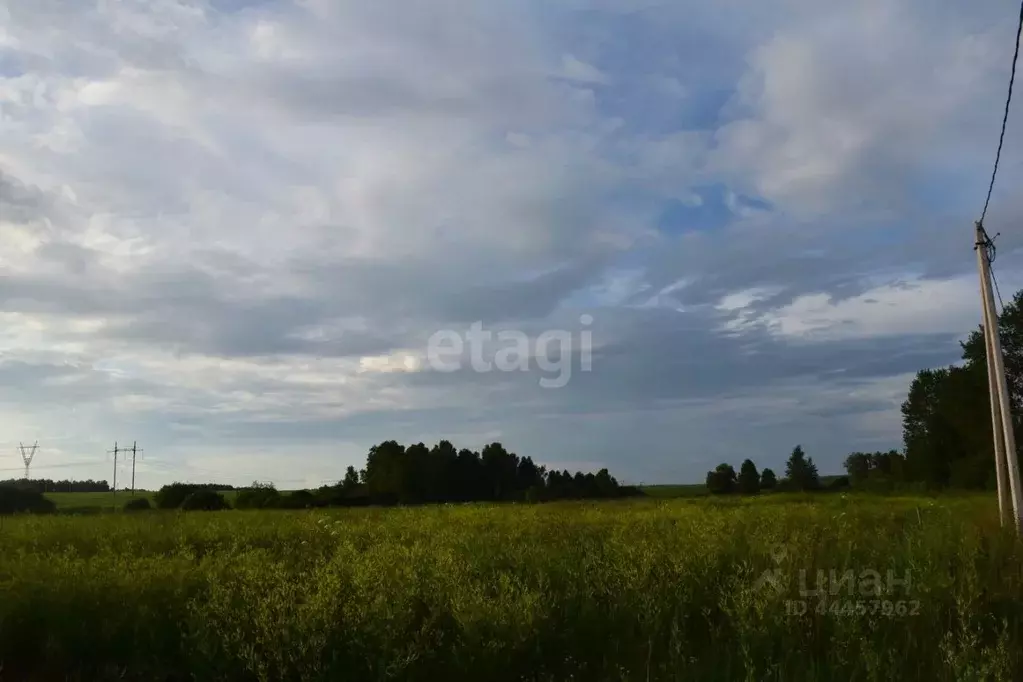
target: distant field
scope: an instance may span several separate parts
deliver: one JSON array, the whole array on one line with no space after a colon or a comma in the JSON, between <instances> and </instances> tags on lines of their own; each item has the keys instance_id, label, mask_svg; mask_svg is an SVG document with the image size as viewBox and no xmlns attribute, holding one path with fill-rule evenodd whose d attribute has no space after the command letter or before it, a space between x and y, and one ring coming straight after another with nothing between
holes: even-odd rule
<instances>
[{"instance_id":1,"label":"distant field","mask_svg":"<svg viewBox=\"0 0 1023 682\"><path fill-rule=\"evenodd\" d=\"M641 490L648 496L656 498L672 498L695 497L703 496L708 494L707 487L703 484L670 484L666 485L657 485L641 486Z\"/></svg>"},{"instance_id":2,"label":"distant field","mask_svg":"<svg viewBox=\"0 0 1023 682\"><path fill-rule=\"evenodd\" d=\"M77 511L82 513L106 511L117 509L121 509L128 500L132 499L131 492L119 491L115 495L111 492L98 492L46 493L45 496L56 504L59 511L68 513ZM135 496L147 498L152 502L155 493L151 491L136 491ZM237 491L225 491L221 494L230 502L234 499Z\"/></svg>"}]
</instances>

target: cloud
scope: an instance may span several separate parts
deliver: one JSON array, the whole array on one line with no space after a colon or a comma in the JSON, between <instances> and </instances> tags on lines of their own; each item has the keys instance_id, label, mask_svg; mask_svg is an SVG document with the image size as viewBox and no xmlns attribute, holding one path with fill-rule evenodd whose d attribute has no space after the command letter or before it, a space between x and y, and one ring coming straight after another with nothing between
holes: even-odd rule
<instances>
[{"instance_id":1,"label":"cloud","mask_svg":"<svg viewBox=\"0 0 1023 682\"><path fill-rule=\"evenodd\" d=\"M311 485L339 475L380 439L452 440L476 448L495 438L539 461L601 465L626 480L695 481L722 459L775 466L798 441L830 472L850 450L899 445L898 404L913 371L957 360L957 341L978 323L971 225L986 190L1010 57L1012 3L940 10L917 0L862 3L836 10L807 2L664 3L623 0L411 5L396 3L187 0L89 4L48 0L0 9L0 301L0 426L42 444L36 472L72 464L77 476L109 477L111 442L137 439L147 451L140 479L149 486L177 478L274 479L285 485ZM442 330L464 331L474 323L527 335L534 355L524 372L435 371L425 360L430 337ZM1020 287L1018 220L1019 114L1013 114L987 226L1000 236L997 270L1005 296ZM535 358L537 338L565 334L571 343L553 350L546 371ZM582 370L582 314L592 315L592 371ZM569 368L572 378L556 390L539 382Z\"/></svg>"}]
</instances>

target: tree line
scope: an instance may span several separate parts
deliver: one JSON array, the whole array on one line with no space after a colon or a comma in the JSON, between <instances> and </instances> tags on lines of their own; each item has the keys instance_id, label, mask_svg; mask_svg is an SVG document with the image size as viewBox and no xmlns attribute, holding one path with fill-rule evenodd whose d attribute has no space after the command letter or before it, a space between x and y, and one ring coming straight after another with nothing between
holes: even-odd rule
<instances>
[{"instance_id":1,"label":"tree line","mask_svg":"<svg viewBox=\"0 0 1023 682\"><path fill-rule=\"evenodd\" d=\"M720 464L706 475L706 487L711 494L755 494L765 491L806 491L815 490L821 487L817 468L812 457L807 457L802 447L798 444L792 451L786 463L785 476L780 482L772 469L765 468L759 473L753 461L749 459L743 461L738 472L728 463Z\"/></svg>"},{"instance_id":2,"label":"tree line","mask_svg":"<svg viewBox=\"0 0 1023 682\"><path fill-rule=\"evenodd\" d=\"M111 488L106 480L63 480L41 479L9 479L0 481L0 486L43 493L52 492L110 492Z\"/></svg>"},{"instance_id":3,"label":"tree line","mask_svg":"<svg viewBox=\"0 0 1023 682\"><path fill-rule=\"evenodd\" d=\"M853 486L885 489L907 487L933 490L948 489L992 489L996 487L991 416L983 328L979 325L960 343L961 362L946 367L919 370L912 382L902 408L903 451L852 453L845 460L846 471ZM1023 291L1019 291L1004 308L999 317L999 333L1004 356L1015 433L1022 435L1020 415L1023 404ZM1018 438L1016 455L1018 460L1023 440Z\"/></svg>"},{"instance_id":4,"label":"tree line","mask_svg":"<svg viewBox=\"0 0 1023 682\"><path fill-rule=\"evenodd\" d=\"M306 506L353 506L469 502L528 501L534 502L570 499L597 499L641 495L638 488L620 485L607 469L589 473L548 470L545 466L535 464L530 456L520 457L495 441L479 451L457 448L449 441L443 440L431 447L418 443L407 446L390 439L369 448L365 468L358 470L350 465L338 484L325 486L313 491L296 491L284 496L271 485L257 484L239 491L235 498L236 508L292 508Z\"/></svg>"}]
</instances>

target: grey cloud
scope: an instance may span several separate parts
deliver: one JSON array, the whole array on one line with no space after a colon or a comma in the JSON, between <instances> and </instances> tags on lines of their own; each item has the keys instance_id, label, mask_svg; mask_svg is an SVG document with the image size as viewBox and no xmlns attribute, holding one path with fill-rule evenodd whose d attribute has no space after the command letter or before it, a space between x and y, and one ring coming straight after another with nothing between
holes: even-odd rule
<instances>
[{"instance_id":1,"label":"grey cloud","mask_svg":"<svg viewBox=\"0 0 1023 682\"><path fill-rule=\"evenodd\" d=\"M357 448L392 436L408 442L462 433L473 448L496 436L539 461L603 463L623 479L695 480L718 462L750 458L777 469L791 445L801 441L829 473L849 450L898 445L897 403L903 375L959 357L953 334L917 334L807 343L752 325L733 335L720 330L740 313L713 309L721 297L757 286L781 289L742 311L755 317L807 294L853 297L875 286L870 276L956 277L974 268L968 229L994 124L976 101L1003 87L1002 73L989 73L986 36L999 37L998 7L934 15L918 2L849 7L834 51L829 14L812 2L773 6L728 0L711 7L611 0L587 6L494 3L467 15L464 4L312 3L310 9L217 1L196 15L169 3L108 7L105 15L77 2L13 6L11 28L26 47L15 61L49 86L40 108L18 107L0 185L0 218L45 239L35 251L11 252L29 266L0 280L0 309L12 315L0 400L64 428L72 406L88 415L74 429L99 436L136 433L155 451L177 452L162 475L190 469L182 452L213 440L235 454L258 448ZM571 381L563 389L541 389L536 363L525 373L357 372L357 357L423 350L431 332L479 321L496 328L577 330L580 312L593 313L593 372L580 372L574 348ZM773 211L749 219L731 215L718 230L674 236L653 233L661 200L687 196L696 181L777 197ZM686 310L564 307L566 299L587 301L604 276L634 269L650 287L627 302L637 304L681 278L690 282L670 295ZM637 84L649 71L679 79L687 94L679 111L643 114ZM1011 225L1023 209L1010 190L1019 174L1012 137L990 224ZM609 75L591 90L555 76L568 53ZM75 78L119 80L109 103L87 107L75 100ZM1009 277L1018 271L1018 236L1006 228L998 268ZM61 153L36 144L61 124L81 137ZM271 25L266 51L292 51L286 59L260 57L252 35L259 19ZM873 37L879 56L913 56L878 66L856 48ZM934 89L927 58L935 57L948 87ZM860 143L829 147L850 130ZM820 173L783 175L821 161ZM14 179L23 170L46 188ZM60 195L62 183L75 190L76 202ZM681 35L677 50L663 38ZM104 326L75 325L98 317Z\"/></svg>"}]
</instances>

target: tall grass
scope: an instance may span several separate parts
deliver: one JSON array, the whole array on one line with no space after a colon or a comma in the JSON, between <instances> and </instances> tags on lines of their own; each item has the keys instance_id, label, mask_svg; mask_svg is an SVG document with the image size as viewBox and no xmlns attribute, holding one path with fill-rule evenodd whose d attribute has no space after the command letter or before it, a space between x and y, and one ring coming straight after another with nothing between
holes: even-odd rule
<instances>
[{"instance_id":1,"label":"tall grass","mask_svg":"<svg viewBox=\"0 0 1023 682\"><path fill-rule=\"evenodd\" d=\"M1023 555L1019 542L1001 530L988 499L859 498L833 495L818 498L774 497L757 500L691 500L290 512L179 513L8 519L0 533L0 660L3 679L396 680L1000 680L1023 679ZM875 571L911 580L891 593L800 597L800 574L815 588L818 569L824 575ZM770 569L786 577L777 589L757 582ZM906 604L907 614L871 603ZM791 615L797 603L805 604L806 614Z\"/></svg>"}]
</instances>

